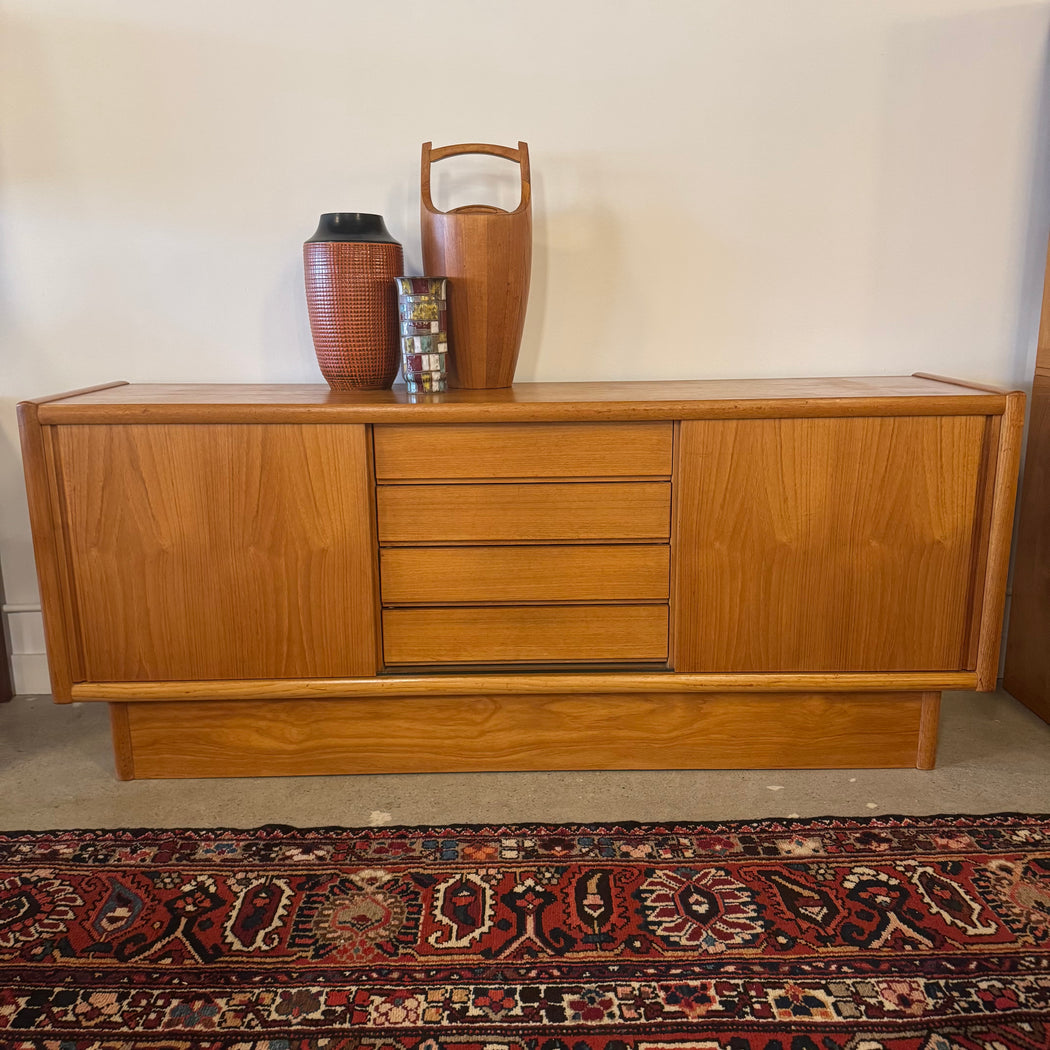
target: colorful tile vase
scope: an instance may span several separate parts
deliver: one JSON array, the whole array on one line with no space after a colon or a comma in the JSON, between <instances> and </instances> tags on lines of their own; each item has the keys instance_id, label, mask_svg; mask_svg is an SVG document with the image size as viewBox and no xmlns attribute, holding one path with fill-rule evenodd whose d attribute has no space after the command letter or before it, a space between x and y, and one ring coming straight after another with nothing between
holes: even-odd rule
<instances>
[{"instance_id":1,"label":"colorful tile vase","mask_svg":"<svg viewBox=\"0 0 1050 1050\"><path fill-rule=\"evenodd\" d=\"M447 373L448 345L446 322L446 279L433 277L398 277L396 281L398 296L402 371L410 394L443 392L448 389Z\"/></svg>"}]
</instances>

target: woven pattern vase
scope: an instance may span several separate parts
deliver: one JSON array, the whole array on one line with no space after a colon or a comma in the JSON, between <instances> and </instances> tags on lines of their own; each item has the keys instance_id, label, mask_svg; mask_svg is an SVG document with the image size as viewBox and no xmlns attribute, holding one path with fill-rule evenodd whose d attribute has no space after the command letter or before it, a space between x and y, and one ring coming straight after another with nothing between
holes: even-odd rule
<instances>
[{"instance_id":1,"label":"woven pattern vase","mask_svg":"<svg viewBox=\"0 0 1050 1050\"><path fill-rule=\"evenodd\" d=\"M381 216L363 213L329 213L322 216L317 232L303 247L306 294L312 336L319 367L330 387L335 390L390 388L398 373L400 363L397 296L395 280L404 270L402 247L389 233Z\"/></svg>"}]
</instances>

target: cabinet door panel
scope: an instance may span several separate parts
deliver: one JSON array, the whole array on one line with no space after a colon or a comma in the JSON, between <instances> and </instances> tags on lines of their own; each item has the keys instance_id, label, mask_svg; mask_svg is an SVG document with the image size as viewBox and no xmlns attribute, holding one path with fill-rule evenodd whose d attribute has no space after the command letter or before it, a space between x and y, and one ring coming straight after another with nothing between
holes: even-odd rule
<instances>
[{"instance_id":1,"label":"cabinet door panel","mask_svg":"<svg viewBox=\"0 0 1050 1050\"><path fill-rule=\"evenodd\" d=\"M56 427L56 450L87 680L97 681L367 675L375 672L377 661L372 505L367 428L353 425L118 425Z\"/></svg>"},{"instance_id":2,"label":"cabinet door panel","mask_svg":"<svg viewBox=\"0 0 1050 1050\"><path fill-rule=\"evenodd\" d=\"M976 504L987 422L985 417L852 418L683 422L681 429L676 546L676 669L682 671L884 671L964 669L971 618Z\"/></svg>"}]
</instances>

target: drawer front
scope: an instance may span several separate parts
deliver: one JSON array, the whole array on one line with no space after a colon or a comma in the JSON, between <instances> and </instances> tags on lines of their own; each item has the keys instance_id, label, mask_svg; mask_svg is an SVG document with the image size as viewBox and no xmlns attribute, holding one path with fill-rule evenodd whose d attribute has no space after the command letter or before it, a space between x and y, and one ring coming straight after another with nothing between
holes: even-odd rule
<instances>
[{"instance_id":1,"label":"drawer front","mask_svg":"<svg viewBox=\"0 0 1050 1050\"><path fill-rule=\"evenodd\" d=\"M669 592L669 547L665 545L599 545L587 546L407 547L382 549L380 557L382 599L384 604L447 604L473 602L515 603L520 602L667 600Z\"/></svg>"},{"instance_id":2,"label":"drawer front","mask_svg":"<svg viewBox=\"0 0 1050 1050\"><path fill-rule=\"evenodd\" d=\"M495 478L670 476L672 468L672 444L673 424L669 422L631 423L377 425L373 428L376 477L381 480Z\"/></svg>"},{"instance_id":3,"label":"drawer front","mask_svg":"<svg viewBox=\"0 0 1050 1050\"><path fill-rule=\"evenodd\" d=\"M384 658L387 665L402 665L539 662L543 663L665 661L668 653L668 605L643 605L506 606L385 609L383 616Z\"/></svg>"},{"instance_id":4,"label":"drawer front","mask_svg":"<svg viewBox=\"0 0 1050 1050\"><path fill-rule=\"evenodd\" d=\"M401 485L377 486L378 530L381 544L414 544L446 542L620 540L668 540L670 529L670 483L664 482Z\"/></svg>"}]
</instances>

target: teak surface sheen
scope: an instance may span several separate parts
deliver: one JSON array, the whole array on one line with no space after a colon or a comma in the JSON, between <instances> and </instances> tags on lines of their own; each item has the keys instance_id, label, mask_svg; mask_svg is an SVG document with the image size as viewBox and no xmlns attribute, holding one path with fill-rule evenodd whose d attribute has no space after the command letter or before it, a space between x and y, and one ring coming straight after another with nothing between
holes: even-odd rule
<instances>
[{"instance_id":1,"label":"teak surface sheen","mask_svg":"<svg viewBox=\"0 0 1050 1050\"><path fill-rule=\"evenodd\" d=\"M461 390L412 402L402 390L336 394L321 386L110 386L20 404L24 460L55 697L110 701L115 752L122 777L473 769L933 765L940 689L994 687L1024 397L919 374L913 377L521 385L504 390Z\"/></svg>"},{"instance_id":2,"label":"teak surface sheen","mask_svg":"<svg viewBox=\"0 0 1050 1050\"><path fill-rule=\"evenodd\" d=\"M552 483L541 482L530 484L378 485L377 490L378 526L380 543L436 544L444 542L626 540L667 539L670 533L670 482Z\"/></svg>"},{"instance_id":3,"label":"teak surface sheen","mask_svg":"<svg viewBox=\"0 0 1050 1050\"><path fill-rule=\"evenodd\" d=\"M137 703L114 705L128 710L127 751L134 754L134 767L123 770L126 777L186 777L363 773L574 769L775 768L916 767L923 694L814 695L790 694L778 697L639 693L632 695L422 697L397 700Z\"/></svg>"},{"instance_id":4,"label":"teak surface sheen","mask_svg":"<svg viewBox=\"0 0 1050 1050\"><path fill-rule=\"evenodd\" d=\"M385 425L376 426L374 432L376 480L444 478L483 478L671 476L673 424L659 423L630 423Z\"/></svg>"},{"instance_id":5,"label":"teak surface sheen","mask_svg":"<svg viewBox=\"0 0 1050 1050\"><path fill-rule=\"evenodd\" d=\"M825 416L879 416L937 414L1002 414L1006 393L985 393L959 383L912 376L847 378L650 381L636 382L522 383L505 389L456 390L434 395L409 395L403 387L380 391L334 392L324 385L260 384L123 384L39 403L40 423L189 422L348 422L381 423L565 421L569 422Z\"/></svg>"},{"instance_id":6,"label":"teak surface sheen","mask_svg":"<svg viewBox=\"0 0 1050 1050\"><path fill-rule=\"evenodd\" d=\"M376 671L373 603L374 577L368 472L368 435L364 426L119 426L63 427L56 430L56 450L88 680L204 679L372 674Z\"/></svg>"},{"instance_id":7,"label":"teak surface sheen","mask_svg":"<svg viewBox=\"0 0 1050 1050\"><path fill-rule=\"evenodd\" d=\"M423 604L614 601L668 599L669 590L669 547L665 545L620 545L610 545L384 548L380 553L382 598L385 604Z\"/></svg>"},{"instance_id":8,"label":"teak surface sheen","mask_svg":"<svg viewBox=\"0 0 1050 1050\"><path fill-rule=\"evenodd\" d=\"M685 422L681 426L675 665L679 671L963 670L968 636L976 499L986 421L981 417Z\"/></svg>"},{"instance_id":9,"label":"teak surface sheen","mask_svg":"<svg viewBox=\"0 0 1050 1050\"><path fill-rule=\"evenodd\" d=\"M668 631L668 608L666 604L596 605L458 606L384 609L383 615L384 656L388 665L539 662L662 661L667 659Z\"/></svg>"}]
</instances>

